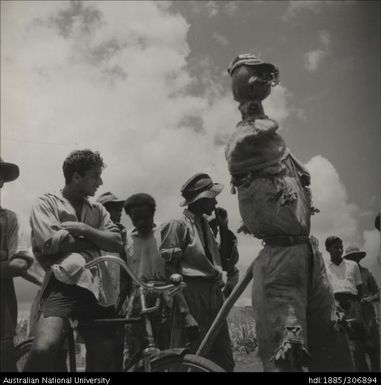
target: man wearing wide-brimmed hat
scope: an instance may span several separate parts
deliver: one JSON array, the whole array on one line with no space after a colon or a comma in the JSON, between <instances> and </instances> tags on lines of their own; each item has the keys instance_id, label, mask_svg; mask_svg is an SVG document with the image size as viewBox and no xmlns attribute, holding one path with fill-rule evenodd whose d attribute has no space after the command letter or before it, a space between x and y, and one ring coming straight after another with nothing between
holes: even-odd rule
<instances>
[{"instance_id":1,"label":"man wearing wide-brimmed hat","mask_svg":"<svg viewBox=\"0 0 381 385\"><path fill-rule=\"evenodd\" d=\"M362 282L362 297L360 301L362 310L363 323L365 330L364 350L369 355L370 361L370 371L375 372L380 372L380 345L377 321L376 320L376 313L373 304L380 301L380 297L379 288L373 275L369 270L361 265L360 262L366 255L366 251L361 251L355 244L347 247L343 258L356 262L360 270ZM361 357L364 361L367 366L365 354Z\"/></svg>"},{"instance_id":2,"label":"man wearing wide-brimmed hat","mask_svg":"<svg viewBox=\"0 0 381 385\"><path fill-rule=\"evenodd\" d=\"M97 198L97 202L102 204L106 209L109 213L112 221L116 224L119 224L121 219L121 215L123 207L124 201L123 199L118 199L114 194L110 192L107 192L102 194Z\"/></svg>"},{"instance_id":3,"label":"man wearing wide-brimmed hat","mask_svg":"<svg viewBox=\"0 0 381 385\"><path fill-rule=\"evenodd\" d=\"M187 180L181 189L181 193L184 199L180 206L187 206L180 218L171 220L163 226L162 235L162 244L163 256L167 256L169 263L179 263L184 280L187 286L183 291L191 312L199 325L200 337L192 342L191 349L195 352L212 323L222 305L224 298L221 290L223 286L221 260L226 257L230 258L231 252L221 253L223 247L219 248L214 237L213 233L205 216L210 216L216 208L216 197L223 190L223 185L214 182L208 174L198 173ZM225 321L207 357L229 372L234 370L234 362L227 322ZM227 224L217 215L222 246L226 241L225 237L228 231ZM181 249L181 253L172 253L169 251Z\"/></svg>"},{"instance_id":4,"label":"man wearing wide-brimmed hat","mask_svg":"<svg viewBox=\"0 0 381 385\"><path fill-rule=\"evenodd\" d=\"M0 207L0 226L1 248L0 252L1 260L0 264L1 270L1 286L0 333L1 342L0 349L0 371L16 371L16 364L13 340L17 323L17 301L13 278L20 276L36 284L42 283L27 270L33 264L33 257L25 250L18 250L19 234L19 227L16 215L13 211ZM19 168L16 164L4 162L0 158L0 189L6 183L16 180L19 175Z\"/></svg>"}]
</instances>

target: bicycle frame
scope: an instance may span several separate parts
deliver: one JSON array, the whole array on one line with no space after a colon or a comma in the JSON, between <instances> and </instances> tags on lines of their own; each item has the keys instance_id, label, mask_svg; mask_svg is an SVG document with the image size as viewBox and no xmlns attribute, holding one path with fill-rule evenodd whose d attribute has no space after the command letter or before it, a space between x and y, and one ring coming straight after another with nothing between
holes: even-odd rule
<instances>
[{"instance_id":1,"label":"bicycle frame","mask_svg":"<svg viewBox=\"0 0 381 385\"><path fill-rule=\"evenodd\" d=\"M144 370L147 372L151 371L151 359L160 353L160 349L156 346L151 322L147 314L157 311L160 306L160 297L157 298L155 305L151 307L147 307L146 302L146 294L150 292L160 294L166 292L168 296L172 296L181 291L185 287L185 283L181 282L177 284L169 284L157 286L153 283L147 283L137 278L125 261L118 257L114 256L101 256L87 263L81 269L90 269L102 262L110 262L117 263L120 267L124 269L138 287L141 306L140 317L130 317L128 312L125 318L99 319L92 320L91 322L81 323L81 326L90 327L95 325L126 324L144 322L146 337L148 344L146 348L141 353L144 364ZM72 323L71 327L68 334L68 345L69 367L70 372L77 372L75 352L74 331L78 323ZM175 349L178 354L184 352L184 349Z\"/></svg>"}]
</instances>

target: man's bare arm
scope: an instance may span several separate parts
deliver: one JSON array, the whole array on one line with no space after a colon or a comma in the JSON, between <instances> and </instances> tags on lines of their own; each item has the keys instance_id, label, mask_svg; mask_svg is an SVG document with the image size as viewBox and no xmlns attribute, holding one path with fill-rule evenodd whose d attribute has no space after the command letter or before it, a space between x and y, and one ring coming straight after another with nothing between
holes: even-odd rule
<instances>
[{"instance_id":1,"label":"man's bare arm","mask_svg":"<svg viewBox=\"0 0 381 385\"><path fill-rule=\"evenodd\" d=\"M39 286L43 285L42 284L43 278L37 274L32 271L28 270L23 274L21 276L22 278L30 282Z\"/></svg>"},{"instance_id":2,"label":"man's bare arm","mask_svg":"<svg viewBox=\"0 0 381 385\"><path fill-rule=\"evenodd\" d=\"M65 222L61 225L64 230L69 232L72 236L77 237L82 237L86 240L90 242L98 248L106 251L113 252L119 252L119 253L123 251L123 245L121 236L119 232L115 232L104 230L100 230L92 227L84 223L78 222Z\"/></svg>"}]
</instances>

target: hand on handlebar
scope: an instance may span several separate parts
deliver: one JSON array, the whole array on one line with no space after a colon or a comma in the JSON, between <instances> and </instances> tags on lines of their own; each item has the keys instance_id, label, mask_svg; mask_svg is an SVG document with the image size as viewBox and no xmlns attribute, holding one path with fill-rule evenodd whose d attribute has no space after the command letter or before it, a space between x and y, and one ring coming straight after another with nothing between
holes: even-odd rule
<instances>
[{"instance_id":1,"label":"hand on handlebar","mask_svg":"<svg viewBox=\"0 0 381 385\"><path fill-rule=\"evenodd\" d=\"M176 264L179 262L183 254L181 249L174 247L176 248L162 249L160 251L160 255L166 262Z\"/></svg>"}]
</instances>

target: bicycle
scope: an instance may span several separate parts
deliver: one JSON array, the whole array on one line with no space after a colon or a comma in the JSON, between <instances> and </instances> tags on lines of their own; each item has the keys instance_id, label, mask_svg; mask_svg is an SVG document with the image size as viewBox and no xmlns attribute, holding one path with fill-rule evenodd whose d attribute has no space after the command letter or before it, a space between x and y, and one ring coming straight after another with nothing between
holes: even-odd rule
<instances>
[{"instance_id":1,"label":"bicycle","mask_svg":"<svg viewBox=\"0 0 381 385\"><path fill-rule=\"evenodd\" d=\"M124 371L152 372L179 371L224 372L224 370L216 364L209 360L199 355L189 354L187 348L172 348L161 350L158 348L154 338L152 326L149 315L159 310L160 306L159 300L161 294L165 293L170 297L181 291L186 286L183 282L160 285L150 282L143 282L133 273L125 261L118 257L112 256L101 256L87 263L84 268L90 269L98 264L102 262L111 262L119 264L131 278L138 288L140 297L141 311L138 317L131 317L127 316L123 318L101 319L97 319L90 322L81 323L81 326L89 327L97 325L111 325L109 324L122 325L136 323L140 323L144 326L146 345ZM21 372L33 342L33 337L31 337L16 346L16 351L17 369ZM67 337L69 369L69 372L76 372L77 370L75 351L74 330L75 330L72 323ZM150 307L146 307L146 297L148 293L155 293L159 295L154 306Z\"/></svg>"}]
</instances>

